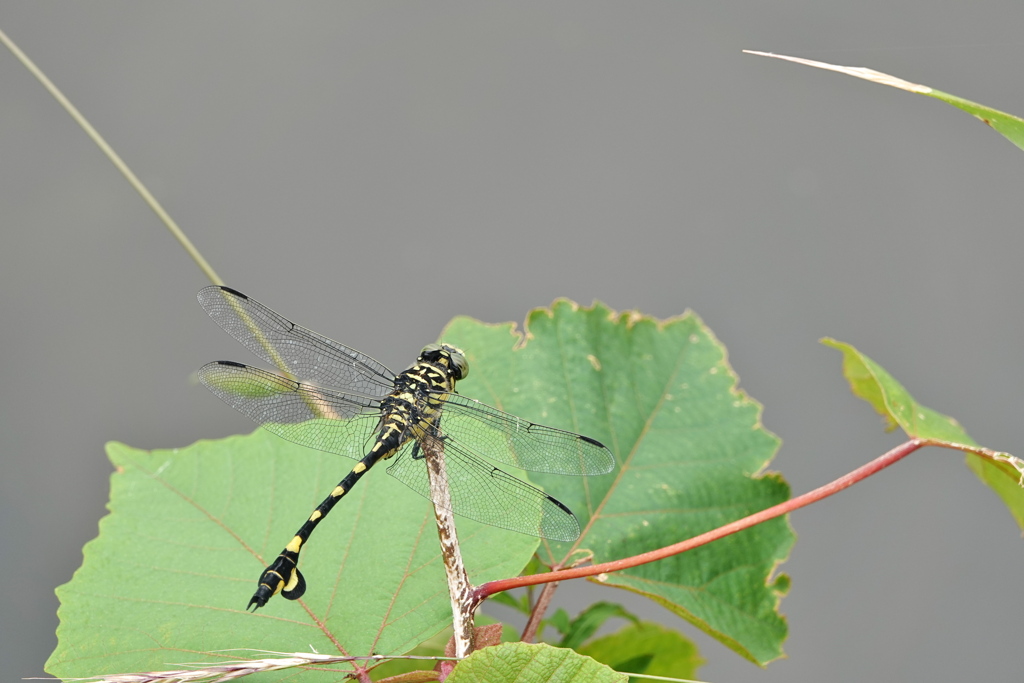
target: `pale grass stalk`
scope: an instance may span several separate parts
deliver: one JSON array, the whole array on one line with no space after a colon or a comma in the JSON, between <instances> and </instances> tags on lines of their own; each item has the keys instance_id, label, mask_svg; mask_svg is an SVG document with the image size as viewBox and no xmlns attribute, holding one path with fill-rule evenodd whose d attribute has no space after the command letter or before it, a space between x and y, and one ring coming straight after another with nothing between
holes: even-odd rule
<instances>
[{"instance_id":1,"label":"pale grass stalk","mask_svg":"<svg viewBox=\"0 0 1024 683\"><path fill-rule=\"evenodd\" d=\"M151 208L213 284L222 285L223 282L172 218L121 158L81 113L24 52L4 33L0 30L0 40L57 101L94 142L139 194L146 203Z\"/></svg>"},{"instance_id":2,"label":"pale grass stalk","mask_svg":"<svg viewBox=\"0 0 1024 683\"><path fill-rule=\"evenodd\" d=\"M98 677L63 680L87 683L217 683L233 680L250 674L281 670L298 667L335 664L358 661L368 663L378 663L393 659L443 661L453 659L448 657L371 655L365 656L333 656L314 653L269 653L283 656L252 660L229 661L219 664L203 664L187 669L109 675Z\"/></svg>"}]
</instances>

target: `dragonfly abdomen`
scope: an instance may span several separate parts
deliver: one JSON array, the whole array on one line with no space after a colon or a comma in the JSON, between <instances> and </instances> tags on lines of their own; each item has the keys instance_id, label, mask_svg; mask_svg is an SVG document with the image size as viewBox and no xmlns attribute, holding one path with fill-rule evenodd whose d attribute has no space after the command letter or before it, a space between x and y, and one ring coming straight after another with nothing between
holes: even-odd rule
<instances>
[{"instance_id":1,"label":"dragonfly abdomen","mask_svg":"<svg viewBox=\"0 0 1024 683\"><path fill-rule=\"evenodd\" d=\"M272 596L280 592L285 599L294 600L301 598L306 588L305 580L297 566L301 550L316 527L369 469L379 461L392 457L410 438L419 439L431 430L439 414L441 402L431 397L436 385L449 392L455 384L430 363L419 363L398 377L405 377L406 382L396 381L396 390L381 401L381 420L378 434L367 454L317 507L272 564L261 574L257 590L249 601L248 609L263 607Z\"/></svg>"},{"instance_id":2,"label":"dragonfly abdomen","mask_svg":"<svg viewBox=\"0 0 1024 683\"><path fill-rule=\"evenodd\" d=\"M306 585L303 577L297 566L301 549L317 526L322 521L341 498L345 496L365 473L378 461L394 454L395 448L381 452L377 447L384 443L379 439L370 453L357 463L332 491L317 507L272 564L266 568L259 580L258 588L248 604L247 609L263 607L270 598L280 592L288 600L297 600L304 594Z\"/></svg>"}]
</instances>

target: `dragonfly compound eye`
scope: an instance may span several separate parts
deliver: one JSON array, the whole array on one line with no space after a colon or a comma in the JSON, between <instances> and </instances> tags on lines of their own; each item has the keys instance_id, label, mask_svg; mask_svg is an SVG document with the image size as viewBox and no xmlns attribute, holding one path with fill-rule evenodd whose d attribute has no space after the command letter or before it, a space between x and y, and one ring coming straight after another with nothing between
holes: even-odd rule
<instances>
[{"instance_id":1,"label":"dragonfly compound eye","mask_svg":"<svg viewBox=\"0 0 1024 683\"><path fill-rule=\"evenodd\" d=\"M457 380L465 379L468 374L469 370L468 362L463 351L456 347L442 343L441 348L448 353L451 360L451 364L455 372L454 375Z\"/></svg>"}]
</instances>

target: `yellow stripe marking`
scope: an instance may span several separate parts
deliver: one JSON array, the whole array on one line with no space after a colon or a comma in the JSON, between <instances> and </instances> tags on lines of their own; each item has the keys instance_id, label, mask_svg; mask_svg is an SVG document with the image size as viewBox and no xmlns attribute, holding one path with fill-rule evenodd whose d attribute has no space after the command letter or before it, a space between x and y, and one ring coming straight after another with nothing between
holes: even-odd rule
<instances>
[{"instance_id":1,"label":"yellow stripe marking","mask_svg":"<svg viewBox=\"0 0 1024 683\"><path fill-rule=\"evenodd\" d=\"M318 510L315 510L311 515L309 519L309 521L316 521L322 517L322 513Z\"/></svg>"},{"instance_id":2,"label":"yellow stripe marking","mask_svg":"<svg viewBox=\"0 0 1024 683\"><path fill-rule=\"evenodd\" d=\"M288 544L284 550L289 551L295 553L299 553L303 541L300 536L296 535Z\"/></svg>"},{"instance_id":3,"label":"yellow stripe marking","mask_svg":"<svg viewBox=\"0 0 1024 683\"><path fill-rule=\"evenodd\" d=\"M286 586L284 586L284 590L292 591L299 582L299 575L296 569L292 569L291 576Z\"/></svg>"},{"instance_id":4,"label":"yellow stripe marking","mask_svg":"<svg viewBox=\"0 0 1024 683\"><path fill-rule=\"evenodd\" d=\"M360 462L353 467L352 472L355 473L360 473L364 472L367 468L365 464Z\"/></svg>"},{"instance_id":5,"label":"yellow stripe marking","mask_svg":"<svg viewBox=\"0 0 1024 683\"><path fill-rule=\"evenodd\" d=\"M345 488L339 485L332 491L331 496L334 497L339 497L345 494Z\"/></svg>"}]
</instances>

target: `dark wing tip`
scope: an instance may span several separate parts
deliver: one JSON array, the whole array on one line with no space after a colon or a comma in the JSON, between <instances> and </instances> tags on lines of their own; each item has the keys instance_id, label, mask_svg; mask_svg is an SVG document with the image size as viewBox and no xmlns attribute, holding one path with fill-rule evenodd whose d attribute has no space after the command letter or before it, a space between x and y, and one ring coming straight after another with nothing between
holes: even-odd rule
<instances>
[{"instance_id":1,"label":"dark wing tip","mask_svg":"<svg viewBox=\"0 0 1024 683\"><path fill-rule=\"evenodd\" d=\"M202 302L206 296L212 296L215 291L219 293L226 293L244 300L250 299L244 294L232 288L221 285L210 285L200 289L196 297Z\"/></svg>"},{"instance_id":2,"label":"dark wing tip","mask_svg":"<svg viewBox=\"0 0 1024 683\"><path fill-rule=\"evenodd\" d=\"M208 364L205 367L216 365L243 368L247 367L245 364L237 362L231 361L223 361L215 361Z\"/></svg>"},{"instance_id":3,"label":"dark wing tip","mask_svg":"<svg viewBox=\"0 0 1024 683\"><path fill-rule=\"evenodd\" d=\"M612 471L615 466L615 460L610 450L604 444L597 440L583 435L579 435L580 439L598 449L603 457L601 463L595 463L598 467L591 472L587 474L605 474Z\"/></svg>"},{"instance_id":4,"label":"dark wing tip","mask_svg":"<svg viewBox=\"0 0 1024 683\"><path fill-rule=\"evenodd\" d=\"M222 285L218 287L223 291L227 292L236 296L242 299L248 300L249 297L242 293L232 288Z\"/></svg>"},{"instance_id":5,"label":"dark wing tip","mask_svg":"<svg viewBox=\"0 0 1024 683\"><path fill-rule=\"evenodd\" d=\"M573 516L575 515L572 512L567 506L557 499L549 495L545 494L546 497L549 502L552 503L566 513Z\"/></svg>"},{"instance_id":6,"label":"dark wing tip","mask_svg":"<svg viewBox=\"0 0 1024 683\"><path fill-rule=\"evenodd\" d=\"M579 526L578 520L569 508L559 500L549 495L545 494L548 502L554 505L566 515L557 520L557 522L546 528L543 520L540 535L551 540L565 542L573 542L579 538L581 532Z\"/></svg>"}]
</instances>

